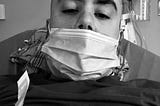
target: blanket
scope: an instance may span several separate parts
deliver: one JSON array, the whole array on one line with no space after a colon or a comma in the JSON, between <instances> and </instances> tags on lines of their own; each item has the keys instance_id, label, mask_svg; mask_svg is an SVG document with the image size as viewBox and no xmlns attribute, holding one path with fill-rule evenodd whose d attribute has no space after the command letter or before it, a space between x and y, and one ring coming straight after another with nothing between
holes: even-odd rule
<instances>
[{"instance_id":1,"label":"blanket","mask_svg":"<svg viewBox=\"0 0 160 106\"><path fill-rule=\"evenodd\" d=\"M24 106L98 106L151 106L160 106L160 83L158 82L153 81L144 79L137 79L124 82L117 80L116 77L105 77L98 80L73 81L69 80L55 80L47 78L43 73L40 73L36 74L31 74L30 77L30 81L31 81L26 97L25 96ZM10 76L0 76L0 105L3 106L11 106L15 104L17 100L17 98L18 90L16 81L18 80L17 76L11 75L13 76L8 75Z\"/></svg>"}]
</instances>

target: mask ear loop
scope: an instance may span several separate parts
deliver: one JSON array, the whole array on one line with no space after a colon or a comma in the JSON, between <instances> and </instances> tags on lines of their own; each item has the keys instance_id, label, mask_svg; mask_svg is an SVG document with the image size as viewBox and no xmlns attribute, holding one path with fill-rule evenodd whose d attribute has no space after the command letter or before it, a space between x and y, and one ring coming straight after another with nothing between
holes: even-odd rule
<instances>
[{"instance_id":1,"label":"mask ear loop","mask_svg":"<svg viewBox=\"0 0 160 106\"><path fill-rule=\"evenodd\" d=\"M50 34L51 30L51 28L50 21L48 20L46 20L46 27L47 31L46 40Z\"/></svg>"}]
</instances>

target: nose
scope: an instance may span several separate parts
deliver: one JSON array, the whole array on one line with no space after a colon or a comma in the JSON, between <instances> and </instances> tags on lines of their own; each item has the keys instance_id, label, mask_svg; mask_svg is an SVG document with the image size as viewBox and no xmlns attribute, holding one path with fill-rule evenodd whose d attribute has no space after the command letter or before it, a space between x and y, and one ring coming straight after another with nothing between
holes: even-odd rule
<instances>
[{"instance_id":1,"label":"nose","mask_svg":"<svg viewBox=\"0 0 160 106\"><path fill-rule=\"evenodd\" d=\"M78 19L76 24L76 28L81 29L86 29L95 31L95 24L94 19L91 13L89 12L82 12L84 13L80 14L79 19Z\"/></svg>"},{"instance_id":2,"label":"nose","mask_svg":"<svg viewBox=\"0 0 160 106\"><path fill-rule=\"evenodd\" d=\"M87 25L81 24L77 27L80 29L84 29L93 30L92 26L91 25Z\"/></svg>"}]
</instances>

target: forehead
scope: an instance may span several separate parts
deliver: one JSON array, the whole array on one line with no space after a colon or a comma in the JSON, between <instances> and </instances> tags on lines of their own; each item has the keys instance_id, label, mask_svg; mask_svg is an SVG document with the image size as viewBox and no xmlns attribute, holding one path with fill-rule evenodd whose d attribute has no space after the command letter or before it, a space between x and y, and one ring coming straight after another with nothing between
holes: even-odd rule
<instances>
[{"instance_id":1,"label":"forehead","mask_svg":"<svg viewBox=\"0 0 160 106\"><path fill-rule=\"evenodd\" d=\"M67 2L71 1L79 3L78 2L86 3L89 2L96 4L99 4L104 5L109 4L113 6L115 6L113 7L117 10L115 11L118 11L119 14L122 14L122 1L124 0L51 0L51 14L54 13L55 9L56 11L58 7L59 8L60 5L58 5L62 3L65 4Z\"/></svg>"},{"instance_id":2,"label":"forehead","mask_svg":"<svg viewBox=\"0 0 160 106\"><path fill-rule=\"evenodd\" d=\"M77 3L80 2L84 3L84 4L89 2L92 3L96 4L105 5L109 4L113 6L117 12L118 11L121 12L122 10L122 0L51 0L51 7L52 11L51 9L52 12L55 8L59 7L60 2L61 3L64 3L65 5L65 3L70 1L77 2Z\"/></svg>"},{"instance_id":3,"label":"forehead","mask_svg":"<svg viewBox=\"0 0 160 106\"><path fill-rule=\"evenodd\" d=\"M115 4L115 6L121 6L122 2L122 0L51 0L53 1L52 4L54 3L55 5L57 1L57 3L58 3L70 1L81 2L86 3L87 2L91 2L97 4Z\"/></svg>"},{"instance_id":4,"label":"forehead","mask_svg":"<svg viewBox=\"0 0 160 106\"><path fill-rule=\"evenodd\" d=\"M117 2L122 0L51 0L54 1L62 2L65 1L77 1L82 2L91 1L95 2L98 1L103 1L101 2L106 1L112 1Z\"/></svg>"}]
</instances>

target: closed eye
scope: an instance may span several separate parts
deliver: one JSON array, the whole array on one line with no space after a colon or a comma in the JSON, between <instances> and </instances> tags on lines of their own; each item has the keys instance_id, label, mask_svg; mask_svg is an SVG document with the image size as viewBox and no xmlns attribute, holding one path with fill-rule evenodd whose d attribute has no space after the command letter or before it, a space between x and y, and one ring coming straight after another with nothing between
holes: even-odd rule
<instances>
[{"instance_id":1,"label":"closed eye","mask_svg":"<svg viewBox=\"0 0 160 106\"><path fill-rule=\"evenodd\" d=\"M95 16L99 19L103 20L110 19L110 17L109 16L99 12L98 12L94 14L96 15Z\"/></svg>"},{"instance_id":2,"label":"closed eye","mask_svg":"<svg viewBox=\"0 0 160 106\"><path fill-rule=\"evenodd\" d=\"M63 12L62 13L69 15L74 15L78 13L79 11L76 9L66 9L61 11Z\"/></svg>"}]
</instances>

